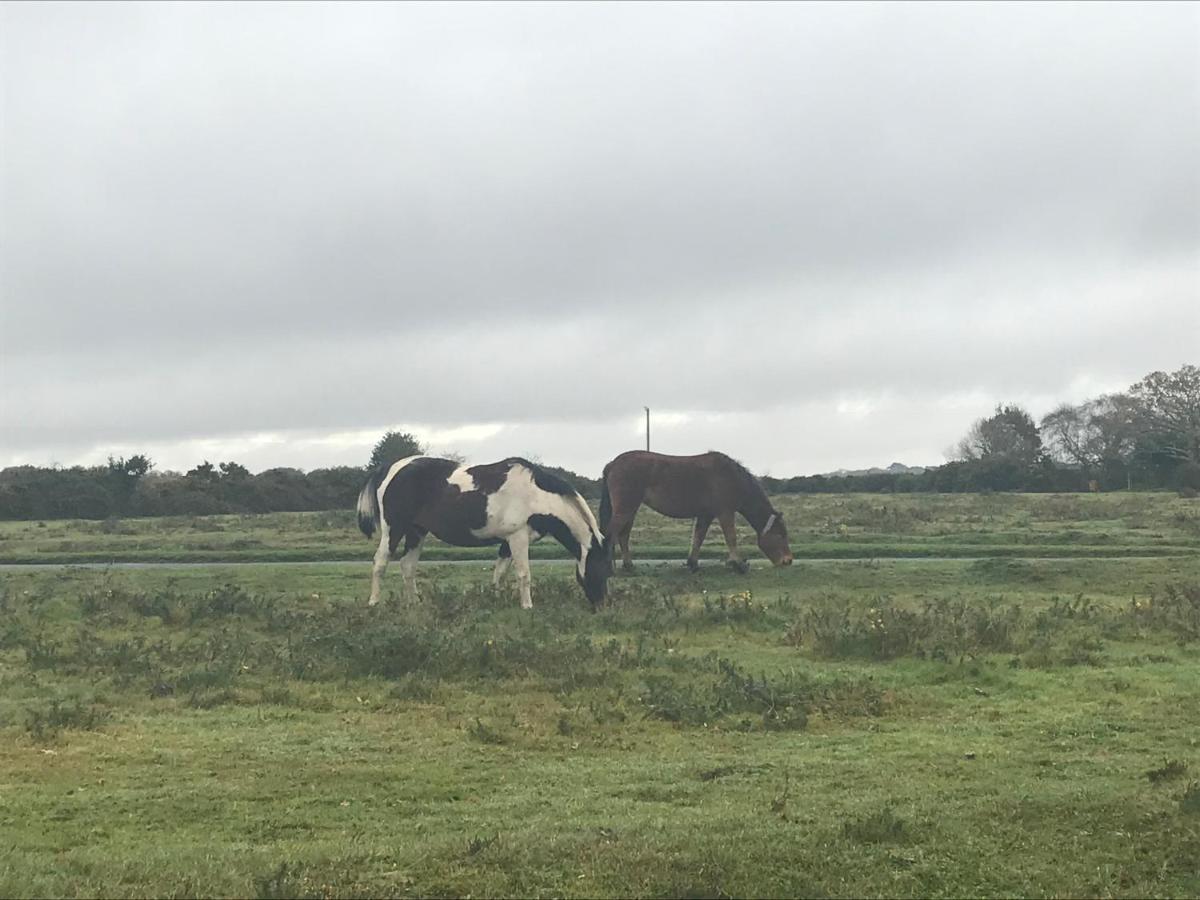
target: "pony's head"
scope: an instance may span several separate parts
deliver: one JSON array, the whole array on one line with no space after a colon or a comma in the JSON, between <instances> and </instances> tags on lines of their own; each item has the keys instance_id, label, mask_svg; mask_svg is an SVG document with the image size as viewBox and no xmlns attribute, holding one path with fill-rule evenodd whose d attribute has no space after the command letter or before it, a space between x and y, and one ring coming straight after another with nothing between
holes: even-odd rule
<instances>
[{"instance_id":1,"label":"pony's head","mask_svg":"<svg viewBox=\"0 0 1200 900\"><path fill-rule=\"evenodd\" d=\"M577 568L577 579L594 611L599 609L606 597L607 581L612 572L612 566L608 543L593 535L590 545L586 550L582 563Z\"/></svg>"},{"instance_id":2,"label":"pony's head","mask_svg":"<svg viewBox=\"0 0 1200 900\"><path fill-rule=\"evenodd\" d=\"M757 542L760 549L775 566L784 566L793 564L793 555L789 546L787 531L782 514L777 511L772 510L764 526L758 535Z\"/></svg>"}]
</instances>

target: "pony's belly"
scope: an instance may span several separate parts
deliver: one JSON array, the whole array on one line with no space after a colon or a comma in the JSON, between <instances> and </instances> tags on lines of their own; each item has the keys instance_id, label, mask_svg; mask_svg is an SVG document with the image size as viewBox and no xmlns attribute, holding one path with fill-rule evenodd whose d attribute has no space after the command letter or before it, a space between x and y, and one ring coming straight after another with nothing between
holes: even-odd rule
<instances>
[{"instance_id":1,"label":"pony's belly","mask_svg":"<svg viewBox=\"0 0 1200 900\"><path fill-rule=\"evenodd\" d=\"M417 523L446 543L457 546L483 546L497 544L502 540L487 531L486 497L473 491L449 499L418 518Z\"/></svg>"},{"instance_id":2,"label":"pony's belly","mask_svg":"<svg viewBox=\"0 0 1200 900\"><path fill-rule=\"evenodd\" d=\"M663 515L675 518L691 518L706 514L710 514L706 504L684 494L672 493L650 490L645 495L643 502L651 508Z\"/></svg>"}]
</instances>

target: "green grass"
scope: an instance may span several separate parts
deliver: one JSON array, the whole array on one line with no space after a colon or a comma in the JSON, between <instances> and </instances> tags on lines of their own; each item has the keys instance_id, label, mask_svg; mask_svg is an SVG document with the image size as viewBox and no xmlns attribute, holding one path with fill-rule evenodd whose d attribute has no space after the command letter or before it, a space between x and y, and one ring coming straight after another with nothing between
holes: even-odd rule
<instances>
[{"instance_id":1,"label":"green grass","mask_svg":"<svg viewBox=\"0 0 1200 900\"><path fill-rule=\"evenodd\" d=\"M1165 493L1118 493L1090 495L997 494L993 495L791 495L774 498L788 522L793 549L800 558L1015 557L1044 556L1059 557L1170 556L1200 553L1200 504ZM211 562L330 561L370 558L372 545L355 528L353 512L343 511L96 521L0 522L0 563L65 563L135 561ZM645 508L639 513L632 540L635 559L682 559L688 552L691 522L667 519ZM485 559L494 555L488 548L451 548L431 539L424 552L426 560ZM704 558L719 559L725 555L722 542L715 528L705 547ZM535 545L534 557L561 558L564 552L550 541ZM756 553L752 532L742 523L738 543L750 554Z\"/></svg>"},{"instance_id":2,"label":"green grass","mask_svg":"<svg viewBox=\"0 0 1200 900\"><path fill-rule=\"evenodd\" d=\"M712 564L694 576L676 564L613 580L611 606L592 615L564 565L535 568L533 613L519 610L511 584L491 590L488 565L421 566L422 602L405 601L392 572L381 607L364 607L368 564L22 571L0 573L0 895L67 896L1081 896L1185 896L1200 893L1200 737L1200 557L1164 559L913 561L821 561L776 571L760 563L744 578Z\"/></svg>"}]
</instances>

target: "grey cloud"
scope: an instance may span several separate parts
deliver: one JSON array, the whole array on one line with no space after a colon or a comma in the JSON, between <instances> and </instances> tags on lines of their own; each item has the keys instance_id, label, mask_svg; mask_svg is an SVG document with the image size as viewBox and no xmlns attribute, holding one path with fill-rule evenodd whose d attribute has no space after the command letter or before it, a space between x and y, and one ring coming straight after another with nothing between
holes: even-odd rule
<instances>
[{"instance_id":1,"label":"grey cloud","mask_svg":"<svg viewBox=\"0 0 1200 900\"><path fill-rule=\"evenodd\" d=\"M551 423L605 422L646 401L676 409L750 415L828 403L855 391L918 404L965 386L990 396L1063 394L1078 377L1121 382L1195 356L1200 232L1200 136L1196 6L463 5L7 6L3 7L2 324L4 442L11 456L125 439L161 442L260 430L347 429L389 421ZM879 428L879 456L898 445Z\"/></svg>"}]
</instances>

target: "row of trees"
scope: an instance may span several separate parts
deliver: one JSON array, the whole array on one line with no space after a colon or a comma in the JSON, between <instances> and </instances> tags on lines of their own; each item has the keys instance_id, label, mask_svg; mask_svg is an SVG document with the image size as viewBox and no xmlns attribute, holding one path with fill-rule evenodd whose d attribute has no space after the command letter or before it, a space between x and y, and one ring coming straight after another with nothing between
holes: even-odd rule
<instances>
[{"instance_id":1,"label":"row of trees","mask_svg":"<svg viewBox=\"0 0 1200 900\"><path fill-rule=\"evenodd\" d=\"M956 459L977 470L1004 469L1015 489L1044 490L1062 489L1073 481L1081 486L1107 490L1137 486L1200 489L1200 367L1187 365L1174 372L1153 372L1121 393L1105 395L1074 405L1064 403L1043 417L1039 426L1020 406L1000 406L992 416L977 421L957 447Z\"/></svg>"},{"instance_id":2,"label":"row of trees","mask_svg":"<svg viewBox=\"0 0 1200 900\"><path fill-rule=\"evenodd\" d=\"M764 478L769 491L785 493L864 491L870 492L1071 491L1172 488L1187 492L1200 490L1200 367L1186 365L1174 372L1154 372L1125 391L1055 408L1038 422L1024 409L1014 404L1000 404L992 415L977 420L949 454L951 462L919 472L883 472L854 476L808 476L785 479Z\"/></svg>"},{"instance_id":3,"label":"row of trees","mask_svg":"<svg viewBox=\"0 0 1200 900\"><path fill-rule=\"evenodd\" d=\"M184 473L154 471L154 464L146 455L112 458L103 466L60 468L20 466L0 470L0 519L110 518L128 516L204 515L230 513L348 509L353 507L367 472L401 458L427 451L414 435L389 430L376 444L366 467L345 466L304 471L292 468L272 468L254 475L238 462L203 463ZM588 498L599 499L599 482L562 469L548 467L572 483Z\"/></svg>"},{"instance_id":4,"label":"row of trees","mask_svg":"<svg viewBox=\"0 0 1200 900\"><path fill-rule=\"evenodd\" d=\"M130 459L111 459L105 466L60 468L21 466L0 470L0 519L104 518L130 516L197 515L347 508L352 505L364 478L362 467L335 467L304 472L291 468L273 468L254 475L236 461L215 465L205 462L185 474L152 471L152 462L139 455Z\"/></svg>"},{"instance_id":5,"label":"row of trees","mask_svg":"<svg viewBox=\"0 0 1200 900\"><path fill-rule=\"evenodd\" d=\"M1037 422L1019 405L1000 405L991 416L977 420L953 450L951 462L919 472L888 472L851 476L806 476L762 479L771 493L877 492L1068 491L1168 488L1191 491L1200 489L1200 367L1184 366L1174 373L1152 372L1125 392L1056 408ZM411 434L389 430L375 445L368 464L303 471L278 467L254 475L238 462L202 463L185 473L155 472L153 462L144 455L109 459L104 466L61 468L21 466L0 470L0 519L92 518L340 509L351 509L367 471L427 449ZM591 499L599 498L599 481L561 468L549 467Z\"/></svg>"}]
</instances>

